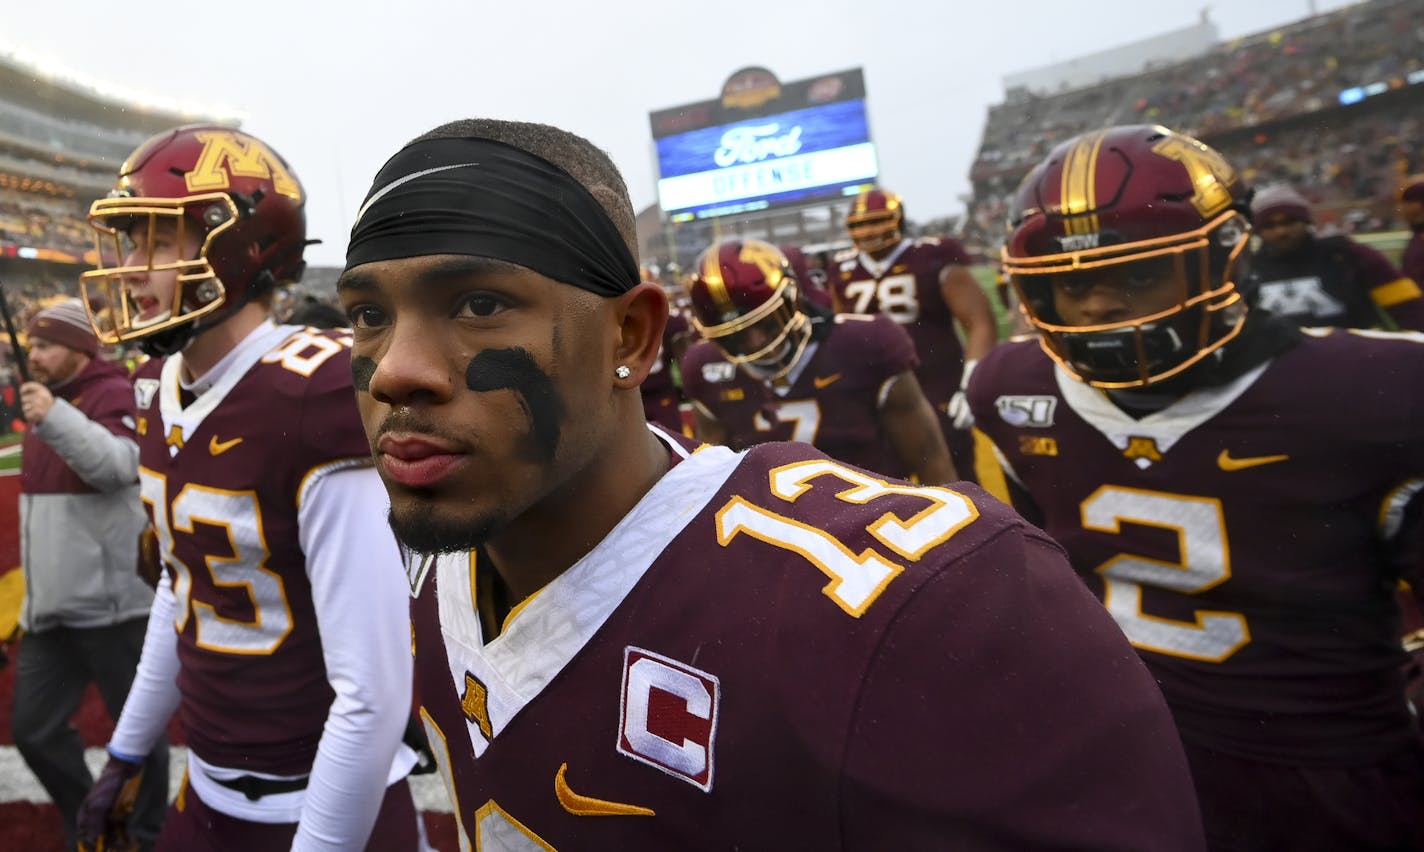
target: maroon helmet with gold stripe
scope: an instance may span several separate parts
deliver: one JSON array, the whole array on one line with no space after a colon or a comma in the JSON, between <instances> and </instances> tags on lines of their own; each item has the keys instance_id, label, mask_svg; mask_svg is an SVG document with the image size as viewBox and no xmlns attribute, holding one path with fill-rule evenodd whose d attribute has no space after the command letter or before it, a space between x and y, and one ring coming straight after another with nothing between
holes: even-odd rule
<instances>
[{"instance_id":1,"label":"maroon helmet with gold stripe","mask_svg":"<svg viewBox=\"0 0 1424 852\"><path fill-rule=\"evenodd\" d=\"M1060 145L1026 176L1020 187L1010 219L1012 232L1003 253L1003 268L1020 296L1021 309L1040 332L1043 349L1077 378L1102 388L1142 387L1178 375L1237 335L1246 312L1234 281L1241 256L1248 244L1249 223L1244 213L1246 194L1235 171L1217 152L1197 140L1157 125L1116 127L1084 134ZM1174 277L1179 296L1174 307L1148 315L1095 325L1068 325L1056 312L1054 286L1085 285L1109 272L1130 277L1135 273Z\"/></svg>"},{"instance_id":2,"label":"maroon helmet with gold stripe","mask_svg":"<svg viewBox=\"0 0 1424 852\"><path fill-rule=\"evenodd\" d=\"M756 240L727 239L712 245L697 258L689 287L693 324L701 335L720 348L727 358L760 379L777 379L787 374L805 350L811 338L810 318L800 308L798 283L787 258L776 246Z\"/></svg>"},{"instance_id":3,"label":"maroon helmet with gold stripe","mask_svg":"<svg viewBox=\"0 0 1424 852\"><path fill-rule=\"evenodd\" d=\"M274 286L298 280L304 268L303 251L306 244L305 191L284 159L260 140L235 128L211 125L190 125L158 134L141 144L121 166L114 190L91 206L89 221L99 234L99 268L80 277L87 303L103 292L107 309L93 318L106 343L140 340L161 354L181 348L198 324L208 326ZM175 223L179 235L193 233L200 243L195 257L182 257L171 263L124 266L130 232L141 223L151 245L140 256L152 258L154 226L159 220ZM170 305L139 305L125 283L164 272L177 272L177 282Z\"/></svg>"},{"instance_id":4,"label":"maroon helmet with gold stripe","mask_svg":"<svg viewBox=\"0 0 1424 852\"><path fill-rule=\"evenodd\" d=\"M897 245L903 238L903 225L904 217L903 204L897 194L880 189L871 189L862 192L856 197L846 217L846 222L852 241L859 250L872 254Z\"/></svg>"}]
</instances>

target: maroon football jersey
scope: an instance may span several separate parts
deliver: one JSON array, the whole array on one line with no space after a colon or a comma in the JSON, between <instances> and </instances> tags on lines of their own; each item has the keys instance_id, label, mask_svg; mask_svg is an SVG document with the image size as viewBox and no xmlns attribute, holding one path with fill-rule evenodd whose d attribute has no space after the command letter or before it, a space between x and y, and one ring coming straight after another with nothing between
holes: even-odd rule
<instances>
[{"instance_id":1,"label":"maroon football jersey","mask_svg":"<svg viewBox=\"0 0 1424 852\"><path fill-rule=\"evenodd\" d=\"M959 388L964 356L962 344L954 325L954 315L944 300L940 288L940 273L946 265L969 263L968 255L957 240L922 238L913 241L906 239L881 262L863 253L849 253L839 256L830 268L830 282L843 310L854 313L882 313L908 330L921 362L916 372L926 396L942 417L947 403Z\"/></svg>"},{"instance_id":2,"label":"maroon football jersey","mask_svg":"<svg viewBox=\"0 0 1424 852\"><path fill-rule=\"evenodd\" d=\"M686 351L681 366L687 397L704 407L727 428L731 446L740 449L770 441L795 441L812 444L835 459L893 476L909 475L904 463L892 452L881 426L880 411L889 379L913 368L917 362L913 344L903 330L885 316L835 315L831 332L815 344L786 377L791 381L784 387L775 387L751 376L727 360L713 343L701 340Z\"/></svg>"},{"instance_id":3,"label":"maroon football jersey","mask_svg":"<svg viewBox=\"0 0 1424 852\"><path fill-rule=\"evenodd\" d=\"M237 352L249 363L235 363L216 384L185 407L180 402L177 359L148 362L135 373L142 496L155 524L177 602L180 714L189 746L210 764L276 775L300 775L309 772L334 694L328 683L297 524L297 511L307 476L323 466L368 463L370 457L351 385L349 332L280 326L265 330L261 345Z\"/></svg>"},{"instance_id":4,"label":"maroon football jersey","mask_svg":"<svg viewBox=\"0 0 1424 852\"><path fill-rule=\"evenodd\" d=\"M1424 473L1424 335L1319 330L1294 347L1223 387L1195 391L1161 411L1136 420L1119 410L1103 392L1067 378L1032 340L1001 345L982 361L970 384L974 417L1031 498L1045 530L1067 548L1074 567L1105 604L1158 678L1185 741L1219 751L1266 762L1327 766L1366 765L1415 746L1403 695L1395 575L1383 555L1399 502Z\"/></svg>"},{"instance_id":5,"label":"maroon football jersey","mask_svg":"<svg viewBox=\"0 0 1424 852\"><path fill-rule=\"evenodd\" d=\"M682 400L682 393L674 378L674 362L675 340L689 333L689 324L686 316L672 307L669 314L658 356L651 371L640 386L646 419L674 432L682 432L682 418L679 406Z\"/></svg>"},{"instance_id":6,"label":"maroon football jersey","mask_svg":"<svg viewBox=\"0 0 1424 852\"><path fill-rule=\"evenodd\" d=\"M485 639L473 599L478 558L466 553L416 560L410 567L415 651L423 718L461 830L474 849L783 849L1201 849L1202 841L1185 762L1160 696L1116 628L1068 569L1057 546L977 489L916 488L839 465L804 444L763 444L742 455L708 446L675 465L593 551L511 612L498 636Z\"/></svg>"}]
</instances>

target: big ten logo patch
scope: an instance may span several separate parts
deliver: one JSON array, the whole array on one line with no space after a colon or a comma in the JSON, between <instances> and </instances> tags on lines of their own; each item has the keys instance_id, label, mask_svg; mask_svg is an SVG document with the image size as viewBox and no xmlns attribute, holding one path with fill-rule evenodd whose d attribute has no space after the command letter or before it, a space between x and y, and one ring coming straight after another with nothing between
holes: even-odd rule
<instances>
[{"instance_id":1,"label":"big ten logo patch","mask_svg":"<svg viewBox=\"0 0 1424 852\"><path fill-rule=\"evenodd\" d=\"M720 692L719 679L705 672L646 650L630 646L625 649L618 747L619 752L707 791L712 788L715 740Z\"/></svg>"}]
</instances>

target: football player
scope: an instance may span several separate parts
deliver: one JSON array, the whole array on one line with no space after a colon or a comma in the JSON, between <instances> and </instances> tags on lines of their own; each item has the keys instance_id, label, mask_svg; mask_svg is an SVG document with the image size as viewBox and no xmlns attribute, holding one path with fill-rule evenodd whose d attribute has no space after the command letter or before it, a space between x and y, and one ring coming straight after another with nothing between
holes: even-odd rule
<instances>
[{"instance_id":1,"label":"football player","mask_svg":"<svg viewBox=\"0 0 1424 852\"><path fill-rule=\"evenodd\" d=\"M1405 179L1399 191L1399 212L1413 233L1405 248L1401 265L1404 275L1419 285L1424 286L1424 174L1417 174Z\"/></svg>"},{"instance_id":2,"label":"football player","mask_svg":"<svg viewBox=\"0 0 1424 852\"><path fill-rule=\"evenodd\" d=\"M914 342L920 363L914 372L925 394L940 417L940 424L956 468L967 475L973 468L972 422L963 392L975 364L997 342L997 328L989 301L967 266L971 259L958 240L928 238L910 239L904 235L904 208L898 195L879 188L862 192L854 201L845 220L855 248L837 256L830 270L831 289L838 311L860 314L882 313L906 328ZM955 325L956 321L965 334L962 343Z\"/></svg>"},{"instance_id":3,"label":"football player","mask_svg":"<svg viewBox=\"0 0 1424 852\"><path fill-rule=\"evenodd\" d=\"M1021 183L1003 263L1040 338L1002 345L981 362L969 388L977 426L993 440L1027 515L1067 548L1073 566L1103 602L1155 675L1175 716L1194 774L1210 846L1230 850L1424 849L1424 754L1403 697L1394 551L1408 500L1424 486L1424 335L1300 329L1284 318L1247 308L1235 283L1247 257L1250 230L1239 176L1216 151L1189 137L1158 126L1128 126L1084 134L1058 147Z\"/></svg>"},{"instance_id":4,"label":"football player","mask_svg":"<svg viewBox=\"0 0 1424 852\"><path fill-rule=\"evenodd\" d=\"M1321 237L1314 234L1312 212L1306 199L1288 186L1272 186L1256 192L1250 203L1251 218L1261 244L1244 276L1243 289L1249 304L1287 317L1301 325L1358 328L1377 328L1388 323L1400 329L1424 331L1424 291L1381 253L1342 234Z\"/></svg>"},{"instance_id":5,"label":"football player","mask_svg":"<svg viewBox=\"0 0 1424 852\"><path fill-rule=\"evenodd\" d=\"M917 364L914 345L904 330L884 315L838 314L807 302L800 294L800 280L782 251L761 241L730 239L709 247L696 262L690 294L694 324L704 339L690 347L680 365L685 387L694 407L698 439L739 449L774 440L810 443L837 460L896 477L914 475L918 482L937 486L957 479L935 416L912 371Z\"/></svg>"},{"instance_id":6,"label":"football player","mask_svg":"<svg viewBox=\"0 0 1424 852\"><path fill-rule=\"evenodd\" d=\"M1197 849L1201 842L1190 781L1164 705L1119 632L1069 570L1055 544L977 488L916 487L841 465L805 444L765 443L745 452L693 444L645 422L637 388L656 359L667 309L663 290L638 278L635 219L622 177L607 155L580 137L546 125L471 119L440 127L403 147L380 169L356 219L338 292L353 322L359 406L391 501L392 526L408 548L420 712L452 799L464 849Z\"/></svg>"},{"instance_id":7,"label":"football player","mask_svg":"<svg viewBox=\"0 0 1424 852\"><path fill-rule=\"evenodd\" d=\"M110 760L80 811L80 829L87 848L111 848L140 763L177 708L189 747L186 782L166 819L158 850L414 850L419 842L413 803L404 778L416 758L401 742L412 700L408 618L396 544L383 523L386 502L365 445L352 395L349 332L276 325L268 318L273 290L300 277L306 240L303 187L286 162L257 137L223 126L190 126L157 135L140 146L121 167L116 189L90 209L106 263L80 280L86 296L102 291L103 315L92 317L111 343L136 342L153 357L136 374L140 485L163 569L135 682L109 745Z\"/></svg>"},{"instance_id":8,"label":"football player","mask_svg":"<svg viewBox=\"0 0 1424 852\"><path fill-rule=\"evenodd\" d=\"M668 321L664 329L661 347L652 368L640 387L646 419L670 431L681 433L684 428L682 405L684 397L683 392L675 376L674 365L688 347L692 334L686 314L670 306Z\"/></svg>"}]
</instances>

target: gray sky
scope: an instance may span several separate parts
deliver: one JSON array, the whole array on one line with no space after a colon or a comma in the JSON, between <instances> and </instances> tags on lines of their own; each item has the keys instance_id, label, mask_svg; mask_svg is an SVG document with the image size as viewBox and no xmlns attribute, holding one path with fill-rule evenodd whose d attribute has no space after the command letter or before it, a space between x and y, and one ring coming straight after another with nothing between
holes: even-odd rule
<instances>
[{"instance_id":1,"label":"gray sky","mask_svg":"<svg viewBox=\"0 0 1424 852\"><path fill-rule=\"evenodd\" d=\"M3 40L83 74L162 97L233 106L247 115L245 127L285 155L307 187L310 234L325 241L307 254L314 265L341 265L350 221L378 167L408 139L447 120L477 115L552 123L582 134L609 151L624 173L637 210L655 201L655 171L647 112L716 96L731 71L760 64L787 81L852 67L865 69L871 129L879 150L882 184L904 195L911 216L920 220L958 211L989 104L1002 101L1001 76L1074 57L1195 23L1202 0L1084 0L1075 4L1034 0L999 2L800 0L689 3L678 0L583 2L408 0L404 2L268 0L199 3L188 0L145 0L127 4L90 0L16 0L6 3ZM1308 15L1309 0L1231 0L1210 11L1225 39L1254 32ZM1347 4L1340 0L1315 0L1320 12Z\"/></svg>"}]
</instances>

